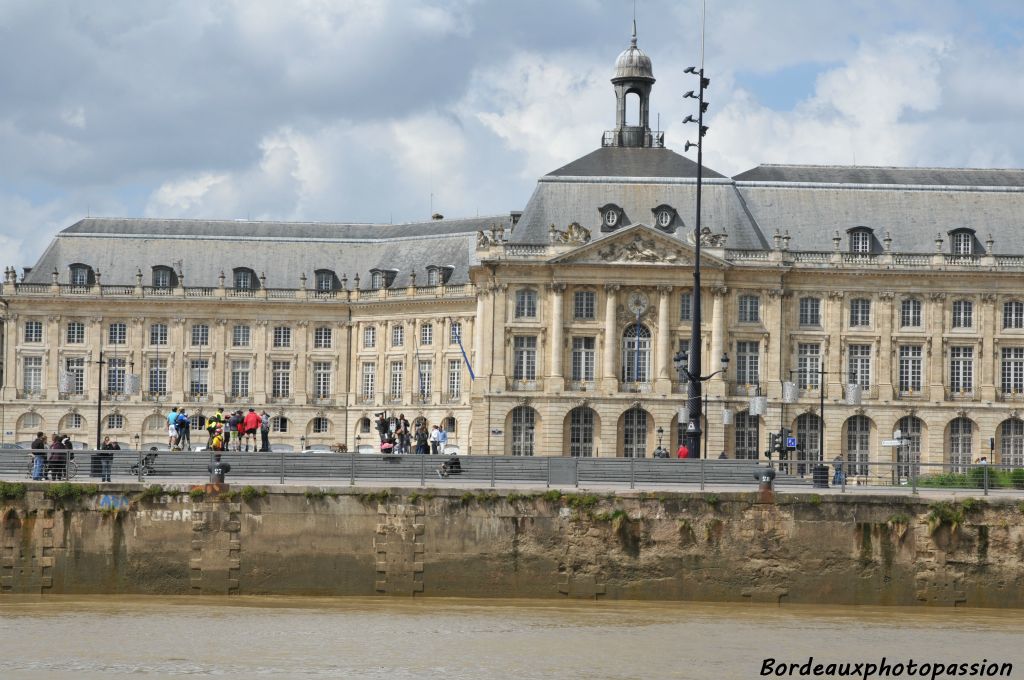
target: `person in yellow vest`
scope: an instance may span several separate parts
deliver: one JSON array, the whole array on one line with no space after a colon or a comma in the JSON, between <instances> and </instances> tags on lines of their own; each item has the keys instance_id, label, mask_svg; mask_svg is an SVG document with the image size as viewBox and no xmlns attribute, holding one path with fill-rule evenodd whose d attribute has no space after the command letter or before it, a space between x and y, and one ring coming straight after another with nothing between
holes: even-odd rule
<instances>
[{"instance_id":1,"label":"person in yellow vest","mask_svg":"<svg viewBox=\"0 0 1024 680\"><path fill-rule=\"evenodd\" d=\"M206 423L206 427L209 436L207 446L212 449L213 439L214 437L222 427L224 420L223 411L223 407L218 407L216 413L208 418Z\"/></svg>"}]
</instances>

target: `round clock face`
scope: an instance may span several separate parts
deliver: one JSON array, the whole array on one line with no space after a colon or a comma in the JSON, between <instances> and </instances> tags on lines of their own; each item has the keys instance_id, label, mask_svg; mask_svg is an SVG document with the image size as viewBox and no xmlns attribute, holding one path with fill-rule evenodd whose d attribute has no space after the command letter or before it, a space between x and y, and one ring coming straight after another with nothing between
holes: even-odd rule
<instances>
[{"instance_id":1,"label":"round clock face","mask_svg":"<svg viewBox=\"0 0 1024 680\"><path fill-rule=\"evenodd\" d=\"M627 308L634 314L642 314L647 309L648 303L647 295L639 291L635 291L629 295L627 302Z\"/></svg>"},{"instance_id":2,"label":"round clock face","mask_svg":"<svg viewBox=\"0 0 1024 680\"><path fill-rule=\"evenodd\" d=\"M604 219L607 226L613 227L617 224L619 216L617 210L610 209L605 212Z\"/></svg>"},{"instance_id":3,"label":"round clock face","mask_svg":"<svg viewBox=\"0 0 1024 680\"><path fill-rule=\"evenodd\" d=\"M658 215L658 222L659 226L664 227L668 227L672 220L672 213L667 210L661 210Z\"/></svg>"}]
</instances>

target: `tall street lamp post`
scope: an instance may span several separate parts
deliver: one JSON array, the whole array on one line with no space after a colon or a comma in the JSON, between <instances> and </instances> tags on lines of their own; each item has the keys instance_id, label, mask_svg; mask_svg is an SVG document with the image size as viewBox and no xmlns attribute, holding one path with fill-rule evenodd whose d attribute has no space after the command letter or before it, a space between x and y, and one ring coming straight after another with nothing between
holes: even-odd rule
<instances>
[{"instance_id":1,"label":"tall street lamp post","mask_svg":"<svg viewBox=\"0 0 1024 680\"><path fill-rule=\"evenodd\" d=\"M686 380L692 390L695 384L697 397L696 404L699 409L701 405L701 385L716 375L726 372L730 361L727 353L723 353L720 359L720 369L703 377L697 373L692 373L689 367L693 366L692 354L688 353L686 349L682 349L673 359L679 382ZM687 447L691 453L691 457L700 458L700 424L701 412L697 411L695 415L692 411L687 416L688 423L686 436L687 440L693 442L696 448ZM692 409L693 400L689 399L688 404Z\"/></svg>"},{"instance_id":2,"label":"tall street lamp post","mask_svg":"<svg viewBox=\"0 0 1024 680\"><path fill-rule=\"evenodd\" d=\"M698 100L698 112L696 120L691 114L683 120L683 124L696 123L698 127L698 140L695 144L687 140L685 147L686 152L693 146L697 147L696 215L694 230L695 255L694 260L692 304L692 320L688 367L685 372L689 382L687 395L688 415L686 437L690 451L700 458L701 440L700 416L702 409L701 381L707 378L701 378L701 283L700 279L701 245L702 150L702 141L708 129L703 123L703 116L709 105L705 100L705 90L710 86L710 80L704 76L703 49L700 68L692 66L685 68L684 73L696 75L699 79L698 95L691 90L685 94L683 98L694 98Z\"/></svg>"}]
</instances>

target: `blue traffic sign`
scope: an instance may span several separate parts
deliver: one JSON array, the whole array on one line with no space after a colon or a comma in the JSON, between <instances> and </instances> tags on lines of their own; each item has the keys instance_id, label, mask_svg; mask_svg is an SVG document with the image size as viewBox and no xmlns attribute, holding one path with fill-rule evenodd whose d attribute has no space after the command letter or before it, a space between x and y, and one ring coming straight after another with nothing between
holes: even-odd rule
<instances>
[{"instance_id":1,"label":"blue traffic sign","mask_svg":"<svg viewBox=\"0 0 1024 680\"><path fill-rule=\"evenodd\" d=\"M787 438L786 443L787 448L792 449L797 448L797 438L791 436Z\"/></svg>"}]
</instances>

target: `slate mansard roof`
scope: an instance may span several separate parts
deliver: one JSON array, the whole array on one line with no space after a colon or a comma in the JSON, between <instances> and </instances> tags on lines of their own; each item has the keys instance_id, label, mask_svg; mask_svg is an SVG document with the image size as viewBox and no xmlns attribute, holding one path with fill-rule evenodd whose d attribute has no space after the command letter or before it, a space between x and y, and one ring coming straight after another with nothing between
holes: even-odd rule
<instances>
[{"instance_id":1,"label":"slate mansard roof","mask_svg":"<svg viewBox=\"0 0 1024 680\"><path fill-rule=\"evenodd\" d=\"M417 272L419 286L426 282L426 266L452 266L451 284L468 282L468 269L477 262L475 252L476 232L497 226L507 230L512 226L509 215L393 225L153 219L84 219L58 233L26 279L27 283L48 283L54 268L65 283L70 264L83 263L101 272L103 284L134 285L136 270L141 269L147 286L153 266L173 266L180 260L186 286L217 286L220 272L224 270L230 287L233 268L249 268L257 274L265 273L268 288L297 288L303 272L312 289L316 269L333 270L338 277L346 275L352 288L356 274L360 275L362 289L368 287L370 269L398 270L393 286L409 285L411 271Z\"/></svg>"}]
</instances>

